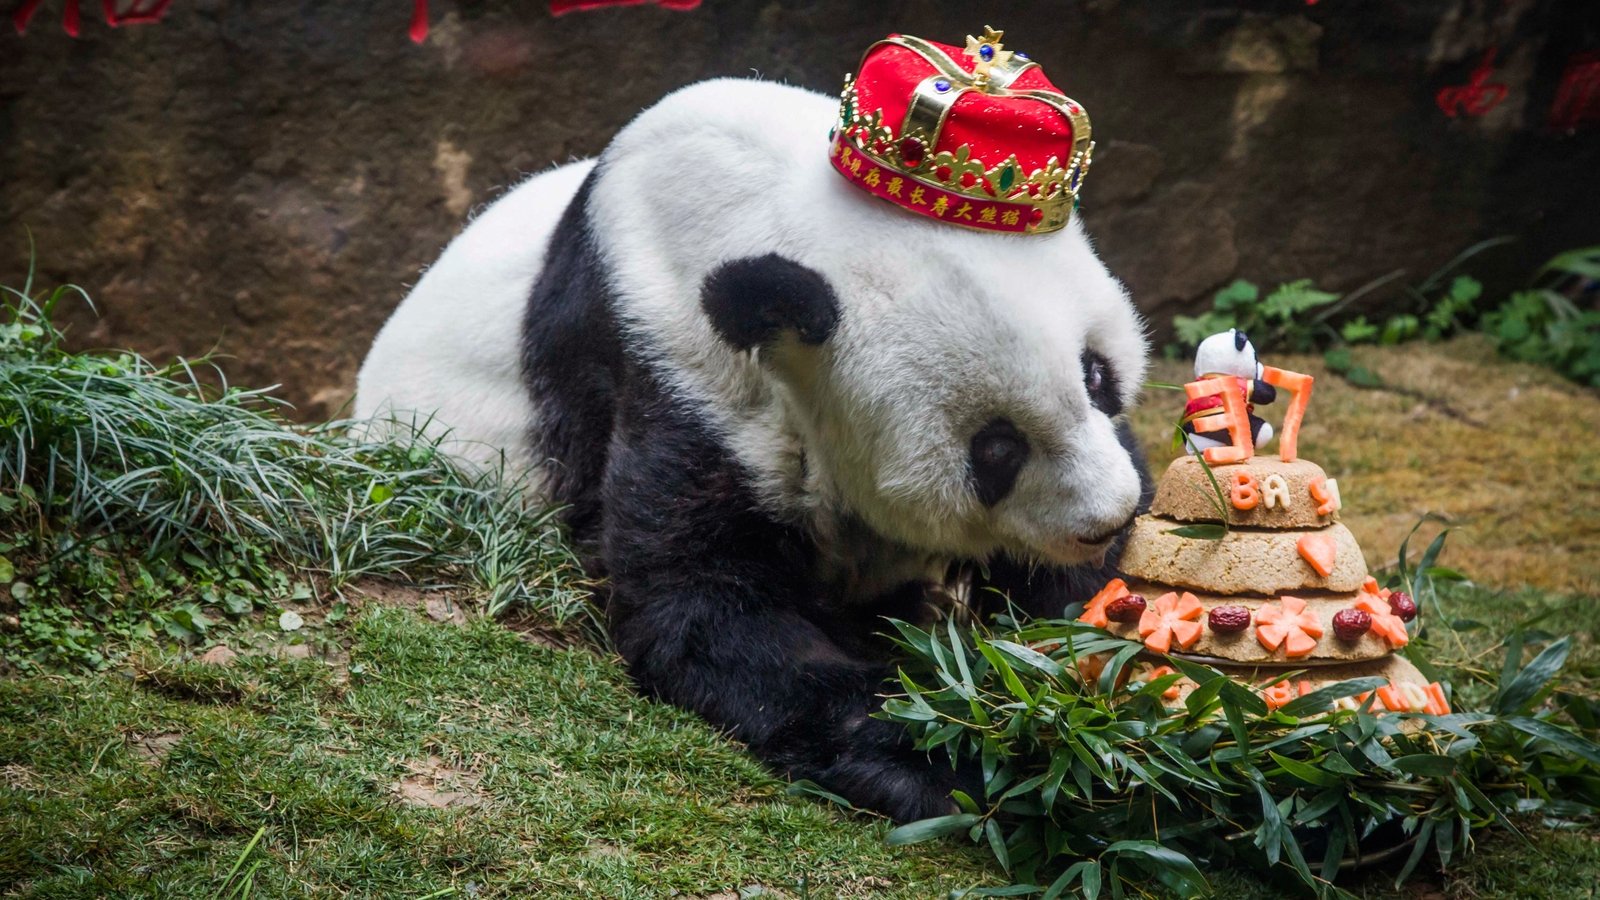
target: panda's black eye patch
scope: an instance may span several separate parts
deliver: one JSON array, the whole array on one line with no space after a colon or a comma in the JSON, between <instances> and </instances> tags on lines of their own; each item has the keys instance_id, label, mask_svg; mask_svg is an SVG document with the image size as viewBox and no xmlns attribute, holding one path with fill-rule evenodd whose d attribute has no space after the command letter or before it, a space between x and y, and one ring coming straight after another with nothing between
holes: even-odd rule
<instances>
[{"instance_id":1,"label":"panda's black eye patch","mask_svg":"<svg viewBox=\"0 0 1600 900\"><path fill-rule=\"evenodd\" d=\"M1020 471L1028 458L1030 450L1027 440L1009 420L999 418L988 423L973 436L970 447L969 469L976 496L986 506L993 506L1010 493Z\"/></svg>"},{"instance_id":2,"label":"panda's black eye patch","mask_svg":"<svg viewBox=\"0 0 1600 900\"><path fill-rule=\"evenodd\" d=\"M1092 404L1108 416L1114 416L1122 412L1122 405L1117 378L1108 361L1100 354L1092 350L1086 350L1082 357L1085 385Z\"/></svg>"}]
</instances>

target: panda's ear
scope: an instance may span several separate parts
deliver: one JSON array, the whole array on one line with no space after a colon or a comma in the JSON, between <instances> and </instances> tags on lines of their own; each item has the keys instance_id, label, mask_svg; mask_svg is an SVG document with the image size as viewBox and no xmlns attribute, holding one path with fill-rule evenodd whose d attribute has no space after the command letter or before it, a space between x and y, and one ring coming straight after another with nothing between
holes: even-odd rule
<instances>
[{"instance_id":1,"label":"panda's ear","mask_svg":"<svg viewBox=\"0 0 1600 900\"><path fill-rule=\"evenodd\" d=\"M839 305L835 293L825 278L816 271L777 254L739 258L721 264L706 277L701 290L701 304L719 336L737 349L747 350L770 341L786 331L793 331L802 343L816 345L824 343L833 332L839 318Z\"/></svg>"}]
</instances>

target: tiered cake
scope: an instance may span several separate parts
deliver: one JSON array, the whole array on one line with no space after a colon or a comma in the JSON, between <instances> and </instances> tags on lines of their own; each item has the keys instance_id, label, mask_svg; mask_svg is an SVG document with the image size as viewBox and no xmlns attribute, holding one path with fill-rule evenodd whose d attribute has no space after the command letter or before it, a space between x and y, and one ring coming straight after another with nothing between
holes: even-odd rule
<instances>
[{"instance_id":1,"label":"tiered cake","mask_svg":"<svg viewBox=\"0 0 1600 900\"><path fill-rule=\"evenodd\" d=\"M1369 575L1357 540L1338 519L1339 487L1317 464L1293 457L1295 436L1310 388L1310 378L1267 368L1264 376L1293 384L1299 396L1282 435L1283 456L1256 456L1247 437L1173 462L1160 480L1149 514L1135 520L1119 565L1125 577L1111 581L1087 606L1080 619L1120 635L1142 640L1151 655L1183 656L1219 666L1239 680L1262 687L1268 707L1275 708L1324 684L1374 675L1386 678L1372 709L1443 714L1450 711L1442 688L1393 651L1409 642L1407 624L1417 613L1411 597L1384 589ZM1240 414L1232 437L1249 434L1247 420ZM1190 397L1215 395L1215 390L1190 384ZM1301 669L1306 673L1273 685L1285 672ZM1182 682L1168 695L1174 699L1186 693ZM1349 706L1366 701L1364 695L1343 701ZM1214 424L1199 431L1224 431L1226 426ZM1206 456L1232 461L1206 462Z\"/></svg>"}]
</instances>

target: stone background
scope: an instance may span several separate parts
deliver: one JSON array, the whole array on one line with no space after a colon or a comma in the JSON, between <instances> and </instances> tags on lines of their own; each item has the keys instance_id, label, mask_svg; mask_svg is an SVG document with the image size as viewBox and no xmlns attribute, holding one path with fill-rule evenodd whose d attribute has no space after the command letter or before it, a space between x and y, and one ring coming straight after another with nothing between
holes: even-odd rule
<instances>
[{"instance_id":1,"label":"stone background","mask_svg":"<svg viewBox=\"0 0 1600 900\"><path fill-rule=\"evenodd\" d=\"M1084 198L1085 222L1158 330L1235 276L1269 283L1303 276L1345 291L1402 267L1415 282L1482 237L1511 233L1520 241L1476 259L1473 272L1510 286L1555 251L1600 240L1600 127L1557 132L1547 124L1558 81L1573 54L1600 49L1600 4L1590 0L1293 0L1088 0L1003 3L709 0L692 13L641 6L553 16L542 1L434 0L432 37L420 48L406 39L410 5L399 0L177 0L164 24L111 31L87 14L81 40L60 32L58 0L48 0L26 37L0 32L0 284L21 285L32 231L42 283L78 282L94 296L101 316L75 315L74 340L82 346L130 346L157 357L220 350L234 382L282 385L303 418L329 416L346 400L371 334L466 217L530 171L597 151L631 115L675 87L710 76L758 74L833 93L869 42L894 29L955 43L987 22L1010 30L1008 46L1030 52L1092 115L1099 147ZM1490 82L1508 85L1507 99L1483 117L1447 118L1434 102L1437 90L1466 82L1488 48L1499 48Z\"/></svg>"}]
</instances>

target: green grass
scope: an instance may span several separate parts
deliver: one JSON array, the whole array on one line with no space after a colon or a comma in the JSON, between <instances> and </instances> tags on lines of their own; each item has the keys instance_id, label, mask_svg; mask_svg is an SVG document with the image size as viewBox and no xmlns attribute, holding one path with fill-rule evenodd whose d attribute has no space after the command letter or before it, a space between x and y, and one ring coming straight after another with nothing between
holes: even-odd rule
<instances>
[{"instance_id":1,"label":"green grass","mask_svg":"<svg viewBox=\"0 0 1600 900\"><path fill-rule=\"evenodd\" d=\"M483 619L460 628L433 623L414 611L371 606L336 629L350 649L344 677L322 660L246 656L226 669L153 653L137 656L133 674L43 675L0 680L0 891L23 897L210 897L260 827L266 830L252 852L256 896L420 897L453 886L464 896L637 897L708 894L757 884L815 897L932 896L991 877L975 854L944 847L906 853L883 847L881 823L843 818L824 803L791 797L743 751L684 713L636 697L615 663L586 648L550 650ZM463 774L479 803L446 810L409 806L392 789L430 756ZM141 742L158 735L177 736L164 758L150 759Z\"/></svg>"},{"instance_id":2,"label":"green grass","mask_svg":"<svg viewBox=\"0 0 1600 900\"><path fill-rule=\"evenodd\" d=\"M345 422L302 431L286 424L269 392L214 385L199 378L206 366L182 361L159 367L135 355L72 354L65 351L50 316L58 302L77 296L69 287L32 297L30 285L19 291L0 288L0 581L0 613L15 615L0 628L0 666L108 665L135 639L162 635L187 642L202 639L218 616L241 616L312 595L314 586L336 591L352 579L371 574L442 580L473 588L492 613L515 607L531 609L558 626L594 618L575 559L558 532L551 510L530 509L498 472L464 470L437 451L437 443L397 423L385 423L387 440L366 440Z\"/></svg>"}]
</instances>

